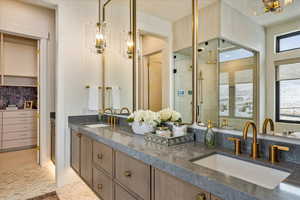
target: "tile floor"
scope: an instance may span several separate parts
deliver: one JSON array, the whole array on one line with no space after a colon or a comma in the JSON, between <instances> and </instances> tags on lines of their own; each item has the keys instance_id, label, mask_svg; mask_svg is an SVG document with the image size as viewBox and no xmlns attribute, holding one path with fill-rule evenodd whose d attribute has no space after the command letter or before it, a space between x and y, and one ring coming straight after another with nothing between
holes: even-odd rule
<instances>
[{"instance_id":1,"label":"tile floor","mask_svg":"<svg viewBox=\"0 0 300 200\"><path fill-rule=\"evenodd\" d=\"M0 153L0 200L24 200L47 193L54 191L57 191L60 200L99 200L95 194L81 181L79 180L72 184L65 186L61 188L57 188L55 184L55 167L51 162L44 167L40 167L40 166L36 164L36 150L26 150L22 151L7 153Z\"/></svg>"}]
</instances>

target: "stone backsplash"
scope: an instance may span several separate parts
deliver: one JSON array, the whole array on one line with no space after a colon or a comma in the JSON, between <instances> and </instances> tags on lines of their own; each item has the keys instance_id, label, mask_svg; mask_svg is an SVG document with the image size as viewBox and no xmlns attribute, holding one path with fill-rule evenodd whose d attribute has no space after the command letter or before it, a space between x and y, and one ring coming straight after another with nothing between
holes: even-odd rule
<instances>
[{"instance_id":1,"label":"stone backsplash","mask_svg":"<svg viewBox=\"0 0 300 200\"><path fill-rule=\"evenodd\" d=\"M8 106L6 105L18 105L16 106L20 109L23 109L24 107L24 102L27 101L33 101L33 108L36 108L37 106L37 88L33 87L11 87L1 86L0 89L0 109L4 109Z\"/></svg>"}]
</instances>

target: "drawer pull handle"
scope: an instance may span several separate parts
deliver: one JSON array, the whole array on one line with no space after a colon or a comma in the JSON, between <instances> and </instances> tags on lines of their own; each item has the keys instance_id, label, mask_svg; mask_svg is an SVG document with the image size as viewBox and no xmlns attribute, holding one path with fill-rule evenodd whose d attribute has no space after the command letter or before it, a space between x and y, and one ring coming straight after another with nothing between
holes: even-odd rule
<instances>
[{"instance_id":1,"label":"drawer pull handle","mask_svg":"<svg viewBox=\"0 0 300 200\"><path fill-rule=\"evenodd\" d=\"M203 193L197 195L197 199L195 200L206 200L206 195Z\"/></svg>"},{"instance_id":2,"label":"drawer pull handle","mask_svg":"<svg viewBox=\"0 0 300 200\"><path fill-rule=\"evenodd\" d=\"M131 171L125 171L124 174L124 176L130 178L132 175Z\"/></svg>"},{"instance_id":3,"label":"drawer pull handle","mask_svg":"<svg viewBox=\"0 0 300 200\"><path fill-rule=\"evenodd\" d=\"M83 134L79 133L78 132L77 137L81 137L82 135Z\"/></svg>"},{"instance_id":4,"label":"drawer pull handle","mask_svg":"<svg viewBox=\"0 0 300 200\"><path fill-rule=\"evenodd\" d=\"M97 158L100 160L104 159L103 158L103 154L101 153L99 154L97 154Z\"/></svg>"},{"instance_id":5,"label":"drawer pull handle","mask_svg":"<svg viewBox=\"0 0 300 200\"><path fill-rule=\"evenodd\" d=\"M102 190L103 189L103 185L102 184L98 184L98 190Z\"/></svg>"}]
</instances>

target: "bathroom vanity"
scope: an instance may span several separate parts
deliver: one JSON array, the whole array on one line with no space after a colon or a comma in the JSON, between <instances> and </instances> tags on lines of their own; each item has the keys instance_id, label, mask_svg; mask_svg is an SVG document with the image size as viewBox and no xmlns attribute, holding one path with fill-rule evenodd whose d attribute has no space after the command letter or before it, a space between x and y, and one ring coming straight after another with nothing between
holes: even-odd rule
<instances>
[{"instance_id":1,"label":"bathroom vanity","mask_svg":"<svg viewBox=\"0 0 300 200\"><path fill-rule=\"evenodd\" d=\"M299 179L300 171L300 164L284 162L274 165L265 160L261 159L254 161L250 159L248 153L238 157L234 156L232 150L228 150L220 146L215 149L207 149L202 143L190 143L171 147L167 147L155 144L145 142L142 136L135 135L127 131L122 130L117 126L114 130L110 127L102 128L91 128L85 125L90 124L101 123L94 118L94 121L82 120L69 120L69 126L71 130L71 166L78 174L101 199L108 200L181 200L185 199L206 200L275 200L295 200L300 198L299 194L293 191L300 190L300 183ZM242 160L257 166L263 166L291 174L273 189L268 189L257 184L227 175L223 173L196 164L194 161L203 158L208 157L211 155L220 155L238 160Z\"/></svg>"}]
</instances>

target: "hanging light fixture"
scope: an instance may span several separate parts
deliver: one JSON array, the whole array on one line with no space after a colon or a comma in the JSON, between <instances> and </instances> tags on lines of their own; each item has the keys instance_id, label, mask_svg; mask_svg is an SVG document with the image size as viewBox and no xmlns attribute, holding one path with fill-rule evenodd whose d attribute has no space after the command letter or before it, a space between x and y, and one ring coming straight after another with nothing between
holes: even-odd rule
<instances>
[{"instance_id":1,"label":"hanging light fixture","mask_svg":"<svg viewBox=\"0 0 300 200\"><path fill-rule=\"evenodd\" d=\"M264 11L265 13L272 12L276 13L277 11L277 13L282 11L283 9L283 7L287 6L295 2L293 1L295 0L262 0L262 1L264 5Z\"/></svg>"},{"instance_id":2,"label":"hanging light fixture","mask_svg":"<svg viewBox=\"0 0 300 200\"><path fill-rule=\"evenodd\" d=\"M130 29L129 27L130 31L129 30L126 43L127 47L127 54L129 59L132 59L133 55L134 47L133 39L132 28L132 17L133 19L132 14L132 0L130 0L130 12L129 10L130 14Z\"/></svg>"},{"instance_id":3,"label":"hanging light fixture","mask_svg":"<svg viewBox=\"0 0 300 200\"><path fill-rule=\"evenodd\" d=\"M98 10L99 16L99 22L97 24L97 30L95 40L95 47L97 51L98 54L102 54L104 51L106 47L106 42L105 33L106 23L101 20L101 9L102 3L101 5L101 0L99 0L99 12Z\"/></svg>"}]
</instances>

